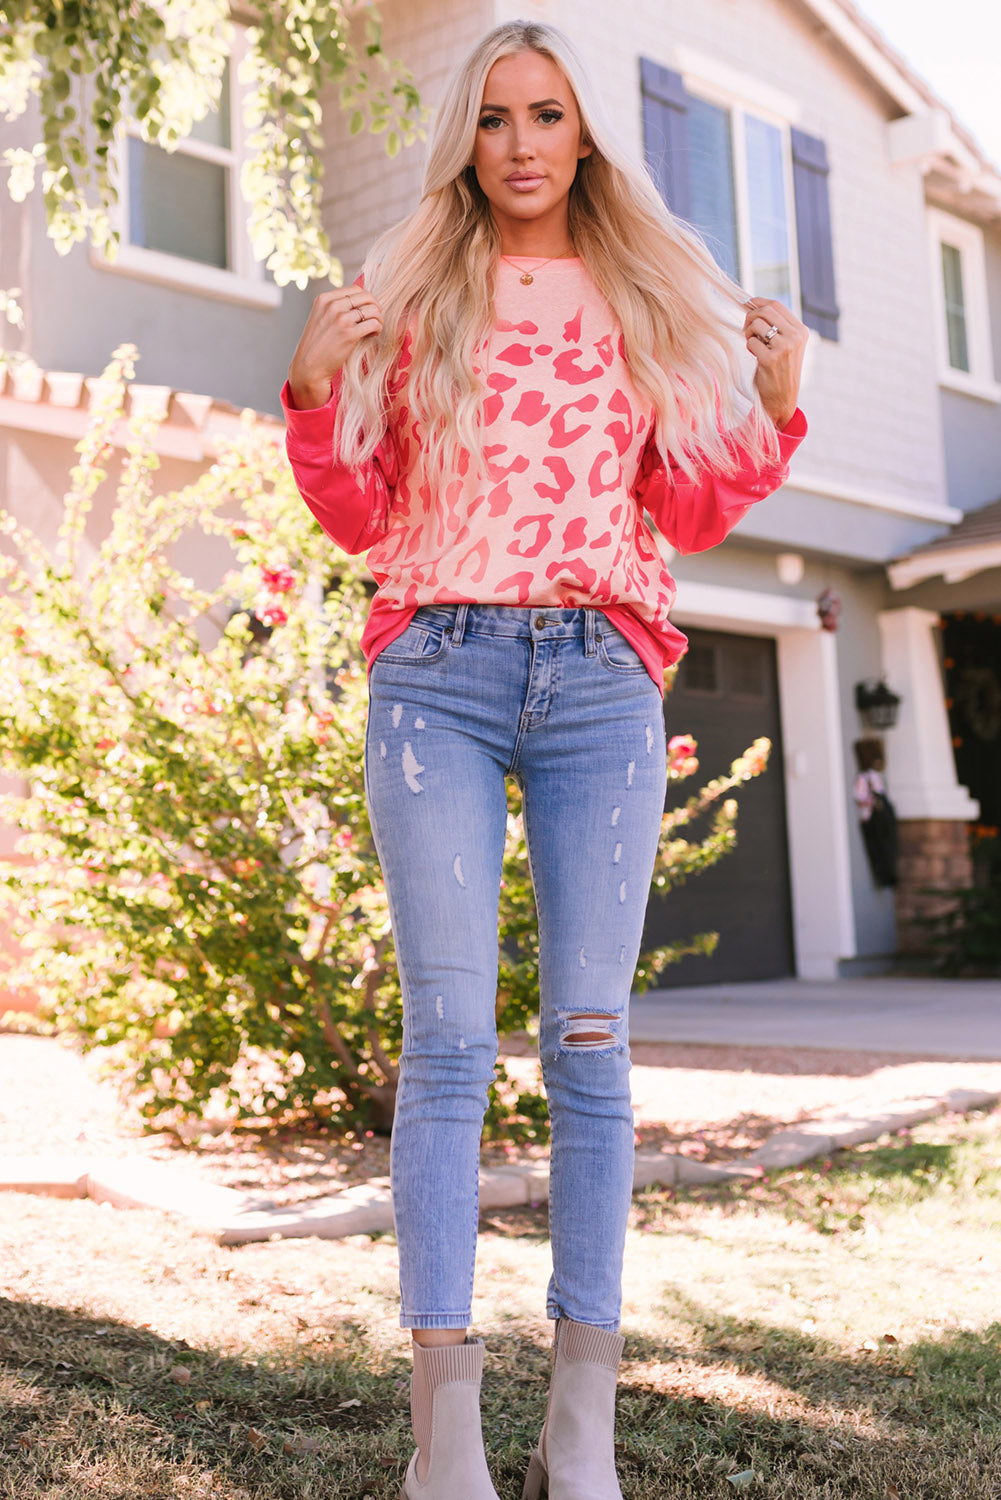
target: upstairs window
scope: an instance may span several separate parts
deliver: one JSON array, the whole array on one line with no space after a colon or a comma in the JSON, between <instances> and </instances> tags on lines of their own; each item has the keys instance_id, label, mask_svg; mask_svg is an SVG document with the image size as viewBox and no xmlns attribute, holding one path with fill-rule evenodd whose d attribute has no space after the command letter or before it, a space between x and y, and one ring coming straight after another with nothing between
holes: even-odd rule
<instances>
[{"instance_id":1,"label":"upstairs window","mask_svg":"<svg viewBox=\"0 0 1001 1500\"><path fill-rule=\"evenodd\" d=\"M224 270L235 270L231 230L234 226L234 206L238 207L238 163L235 148L230 84L231 62L227 62L223 78L219 109L198 122L172 153L131 133L127 137L127 241L131 245L168 254Z\"/></svg>"},{"instance_id":2,"label":"upstairs window","mask_svg":"<svg viewBox=\"0 0 1001 1500\"><path fill-rule=\"evenodd\" d=\"M689 222L699 229L719 264L752 294L793 304L793 252L788 185L791 166L787 141L780 127L743 109L725 106L691 94L688 109L691 191Z\"/></svg>"},{"instance_id":3,"label":"upstairs window","mask_svg":"<svg viewBox=\"0 0 1001 1500\"><path fill-rule=\"evenodd\" d=\"M1001 401L1001 386L995 378L992 347L983 235L979 226L934 208L928 212L933 293L937 309L937 335L940 384L989 401Z\"/></svg>"},{"instance_id":4,"label":"upstairs window","mask_svg":"<svg viewBox=\"0 0 1001 1500\"><path fill-rule=\"evenodd\" d=\"M824 337L837 339L839 314L835 298L827 155L824 143L762 109L708 89L688 87L682 75L644 58L641 62L645 146L649 167L669 208L698 229L718 263L751 294L783 301Z\"/></svg>"},{"instance_id":5,"label":"upstairs window","mask_svg":"<svg viewBox=\"0 0 1001 1500\"><path fill-rule=\"evenodd\" d=\"M126 126L121 145L118 251L113 261L96 254L95 259L102 268L166 285L251 305L273 307L281 302L281 292L253 256L239 180L244 157L242 101L236 73L246 44L243 29L236 27L232 54L225 67L218 108L197 123L172 152L142 139L137 126Z\"/></svg>"}]
</instances>

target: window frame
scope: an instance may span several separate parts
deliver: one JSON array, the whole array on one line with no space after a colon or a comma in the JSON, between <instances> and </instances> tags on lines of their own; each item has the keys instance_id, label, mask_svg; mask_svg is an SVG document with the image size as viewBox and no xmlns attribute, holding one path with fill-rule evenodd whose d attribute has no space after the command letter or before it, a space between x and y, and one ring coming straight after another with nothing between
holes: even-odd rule
<instances>
[{"instance_id":1,"label":"window frame","mask_svg":"<svg viewBox=\"0 0 1001 1500\"><path fill-rule=\"evenodd\" d=\"M730 120L734 178L734 198L737 226L737 252L742 284L746 268L752 268L750 202L747 173L745 122L749 114L778 129L781 137L783 187L785 195L789 261L791 311L799 318L802 314L802 303L791 128L798 120L799 111L784 94L749 79L745 85L742 75L731 69L697 57L686 49L679 49L678 66L686 92L693 97L728 111ZM749 287L749 295L758 295Z\"/></svg>"},{"instance_id":2,"label":"window frame","mask_svg":"<svg viewBox=\"0 0 1001 1500\"><path fill-rule=\"evenodd\" d=\"M246 130L243 117L244 90L238 80L239 68L247 49L245 27L235 26L230 59L230 147L223 147L188 136L178 144L177 151L226 167L227 268L212 266L196 260L135 244L129 240L130 208L129 140L142 138L137 124L126 122L116 142L119 196L113 219L120 239L113 259L99 251L92 251L92 261L102 269L117 272L168 287L208 295L218 299L263 308L279 307L283 290L266 276L264 266L254 258L247 222L247 207L240 190L241 167L246 158Z\"/></svg>"},{"instance_id":3,"label":"window frame","mask_svg":"<svg viewBox=\"0 0 1001 1500\"><path fill-rule=\"evenodd\" d=\"M983 231L978 225L935 207L926 209L933 295L938 382L941 387L1001 405L1001 384L996 377L993 359ZM950 366L945 289L941 249L944 243L959 253L963 290L965 330L970 369L966 371Z\"/></svg>"}]
</instances>

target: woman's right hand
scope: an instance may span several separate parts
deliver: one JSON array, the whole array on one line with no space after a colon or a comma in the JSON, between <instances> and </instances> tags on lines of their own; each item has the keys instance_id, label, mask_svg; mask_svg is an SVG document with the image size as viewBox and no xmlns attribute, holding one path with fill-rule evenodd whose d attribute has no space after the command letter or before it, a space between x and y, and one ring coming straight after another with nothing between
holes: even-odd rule
<instances>
[{"instance_id":1,"label":"woman's right hand","mask_svg":"<svg viewBox=\"0 0 1001 1500\"><path fill-rule=\"evenodd\" d=\"M314 301L304 329L289 366L288 377L292 399L297 409L306 410L324 406L330 398L332 378L339 372L353 349L362 339L380 333L383 325L381 308L362 286L355 284L349 287L319 294Z\"/></svg>"}]
</instances>

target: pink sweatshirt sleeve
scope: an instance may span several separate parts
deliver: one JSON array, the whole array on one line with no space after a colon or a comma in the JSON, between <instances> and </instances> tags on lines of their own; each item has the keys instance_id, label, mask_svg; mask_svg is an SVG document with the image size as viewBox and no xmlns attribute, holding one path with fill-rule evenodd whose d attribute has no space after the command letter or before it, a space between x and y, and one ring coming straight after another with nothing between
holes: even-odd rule
<instances>
[{"instance_id":1,"label":"pink sweatshirt sleeve","mask_svg":"<svg viewBox=\"0 0 1001 1500\"><path fill-rule=\"evenodd\" d=\"M776 463L757 470L746 457L735 475L721 476L709 472L692 481L672 462L669 469L660 457L652 438L642 456L635 496L672 548L683 554L707 550L722 541L755 502L768 496L786 480L790 458L806 435L807 423L799 408L778 435L779 455Z\"/></svg>"},{"instance_id":2,"label":"pink sweatshirt sleeve","mask_svg":"<svg viewBox=\"0 0 1001 1500\"><path fill-rule=\"evenodd\" d=\"M280 395L286 419L286 449L298 490L325 533L348 554L365 551L387 531L392 495L399 475L394 446L388 434L382 440L371 460L355 469L338 462L334 454L334 426L337 404L337 385L333 384L329 401L323 407L302 411L295 408L287 380Z\"/></svg>"}]
</instances>

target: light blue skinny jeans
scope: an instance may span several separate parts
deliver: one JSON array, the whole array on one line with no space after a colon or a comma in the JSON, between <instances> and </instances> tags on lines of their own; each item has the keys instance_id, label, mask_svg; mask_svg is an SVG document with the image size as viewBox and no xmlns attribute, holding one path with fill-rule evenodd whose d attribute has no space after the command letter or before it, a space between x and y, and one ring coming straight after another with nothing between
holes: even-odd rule
<instances>
[{"instance_id":1,"label":"light blue skinny jeans","mask_svg":"<svg viewBox=\"0 0 1001 1500\"><path fill-rule=\"evenodd\" d=\"M633 1177L634 1126L629 1093L628 1006L664 806L666 756L661 694L631 646L598 610L471 605L425 607L372 664L366 755L366 788L371 821L387 889L404 1003L404 1036L391 1153L391 1175L401 1283L401 1327L460 1329L470 1324L477 1233L479 1148L487 1094L495 1066L499 888L506 827L506 776L523 788L526 837L539 917L540 961L540 1053L552 1127L549 1208L553 1271L547 1298L547 1314L614 1330L619 1324L623 1251Z\"/></svg>"}]
</instances>

